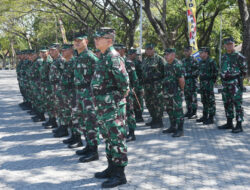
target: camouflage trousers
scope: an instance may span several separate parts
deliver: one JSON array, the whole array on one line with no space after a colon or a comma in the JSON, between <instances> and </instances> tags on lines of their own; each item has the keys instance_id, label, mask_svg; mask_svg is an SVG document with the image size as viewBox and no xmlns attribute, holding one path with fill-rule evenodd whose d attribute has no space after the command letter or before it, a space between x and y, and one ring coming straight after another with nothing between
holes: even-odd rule
<instances>
[{"instance_id":1,"label":"camouflage trousers","mask_svg":"<svg viewBox=\"0 0 250 190\"><path fill-rule=\"evenodd\" d=\"M213 91L214 83L211 81L203 81L205 82L201 82L200 91L201 97L201 101L203 105L203 115L207 115L208 114L214 116L215 116L216 109L215 100L214 89Z\"/></svg>"},{"instance_id":2,"label":"camouflage trousers","mask_svg":"<svg viewBox=\"0 0 250 190\"><path fill-rule=\"evenodd\" d=\"M197 83L196 79L185 79L185 85L184 92L186 104L187 110L192 110L190 111L197 110Z\"/></svg>"},{"instance_id":3,"label":"camouflage trousers","mask_svg":"<svg viewBox=\"0 0 250 190\"><path fill-rule=\"evenodd\" d=\"M138 100L140 104L139 106L138 103L135 97L133 101L134 106L134 110L136 117L138 114L138 116L142 115L143 111L144 111L144 107L143 98L142 91L136 90L135 91L135 92L137 96Z\"/></svg>"},{"instance_id":4,"label":"camouflage trousers","mask_svg":"<svg viewBox=\"0 0 250 190\"><path fill-rule=\"evenodd\" d=\"M162 84L159 82L155 82L151 84L147 84L144 86L145 94L145 99L146 107L147 107L152 118L158 120L158 119L162 119L163 115L164 106L162 105L163 101L163 99Z\"/></svg>"},{"instance_id":5,"label":"camouflage trousers","mask_svg":"<svg viewBox=\"0 0 250 190\"><path fill-rule=\"evenodd\" d=\"M59 102L60 104L59 99L60 93L61 89L60 91L60 86L58 84L54 84L52 85L51 86L51 92L49 96L49 106L51 115L56 118L58 116L59 108Z\"/></svg>"},{"instance_id":6,"label":"camouflage trousers","mask_svg":"<svg viewBox=\"0 0 250 190\"><path fill-rule=\"evenodd\" d=\"M136 128L136 123L134 109L134 95L130 93L126 98L127 103L126 106L126 115L127 117L126 122L129 129L131 129L135 130Z\"/></svg>"},{"instance_id":7,"label":"camouflage trousers","mask_svg":"<svg viewBox=\"0 0 250 190\"><path fill-rule=\"evenodd\" d=\"M41 90L43 105L44 103L44 108L45 110L43 111L47 112L50 118L52 117L52 112L50 111L54 109L50 108L52 107L50 98L51 98L52 88L52 87L49 83L48 81L47 83L43 83Z\"/></svg>"},{"instance_id":8,"label":"camouflage trousers","mask_svg":"<svg viewBox=\"0 0 250 190\"><path fill-rule=\"evenodd\" d=\"M86 89L77 90L76 93L76 109L73 123L78 123L76 130L85 136L87 144L91 146L96 146L100 144L99 133L99 124L97 121L97 119L93 102L92 97L90 90L85 88Z\"/></svg>"},{"instance_id":9,"label":"camouflage trousers","mask_svg":"<svg viewBox=\"0 0 250 190\"><path fill-rule=\"evenodd\" d=\"M181 93L177 93L177 94L170 96L166 94L165 93L164 98L165 108L169 116L170 121L171 125L172 126L177 124L178 125L184 122L184 117L182 103L182 97Z\"/></svg>"},{"instance_id":10,"label":"camouflage trousers","mask_svg":"<svg viewBox=\"0 0 250 190\"><path fill-rule=\"evenodd\" d=\"M128 163L127 153L126 138L126 103L125 99L115 100L113 93L108 95L99 95L95 96L95 108L97 116L98 121L100 124L100 131L105 141L106 147L106 152L107 158L111 160L115 165L122 166L126 166Z\"/></svg>"},{"instance_id":11,"label":"camouflage trousers","mask_svg":"<svg viewBox=\"0 0 250 190\"><path fill-rule=\"evenodd\" d=\"M243 116L244 118L244 113L242 105L242 97L243 93L241 89L238 84L225 84L227 85L223 85L222 98L223 99L226 116L228 118L234 119L234 109L235 107L236 116L236 120L240 122L244 121Z\"/></svg>"}]
</instances>

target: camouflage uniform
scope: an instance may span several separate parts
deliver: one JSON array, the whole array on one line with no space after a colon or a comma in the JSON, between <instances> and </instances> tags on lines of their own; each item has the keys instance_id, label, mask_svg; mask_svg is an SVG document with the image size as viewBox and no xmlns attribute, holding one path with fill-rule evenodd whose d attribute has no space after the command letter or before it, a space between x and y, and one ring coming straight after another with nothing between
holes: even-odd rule
<instances>
[{"instance_id":1,"label":"camouflage uniform","mask_svg":"<svg viewBox=\"0 0 250 190\"><path fill-rule=\"evenodd\" d=\"M203 116L202 118L197 120L199 123L201 119L203 123L206 124L209 120L213 122L213 117L215 116L216 110L215 102L214 89L214 85L216 81L218 73L218 69L215 61L209 57L205 60L201 60L199 64L200 87L201 101L203 105ZM208 48L201 48L201 51L209 51ZM209 119L208 117L209 114Z\"/></svg>"},{"instance_id":2,"label":"camouflage uniform","mask_svg":"<svg viewBox=\"0 0 250 190\"><path fill-rule=\"evenodd\" d=\"M126 166L128 162L127 155L127 148L125 140L126 134L126 126L125 122L126 112L126 100L124 96L129 89L129 78L127 73L125 67L123 60L115 50L112 46L107 49L105 53L101 55L101 59L96 66L96 68L91 84L92 90L93 92L97 117L100 124L100 130L102 135L105 140L106 146L106 153L109 160L116 165L121 166Z\"/></svg>"},{"instance_id":3,"label":"camouflage uniform","mask_svg":"<svg viewBox=\"0 0 250 190\"><path fill-rule=\"evenodd\" d=\"M198 83L197 79L199 72L199 65L197 61L191 56L187 58L184 58L182 61L185 72L185 84L184 93L185 97L186 105L188 112L186 112L191 114L187 116L196 115L197 105L197 95Z\"/></svg>"},{"instance_id":4,"label":"camouflage uniform","mask_svg":"<svg viewBox=\"0 0 250 190\"><path fill-rule=\"evenodd\" d=\"M155 53L151 58L147 56L143 59L142 64L142 75L144 88L145 92L145 97L144 95L146 105L152 118L152 123L151 123L147 125L152 125L152 128L157 128L157 125L153 125L156 124L160 124L160 127L162 127L163 108L162 104L163 100L162 85L162 80L164 77L164 68L165 60L160 56ZM146 48L151 45L147 44Z\"/></svg>"},{"instance_id":5,"label":"camouflage uniform","mask_svg":"<svg viewBox=\"0 0 250 190\"><path fill-rule=\"evenodd\" d=\"M234 51L236 52L229 53L231 54L227 53L222 57L221 69L220 73L223 87L222 96L222 97L224 104L225 112L227 119L227 123L228 124L224 125L225 130L227 128L233 128L232 119L233 121L234 115L234 106L235 108L237 125L235 130L234 128L232 132L241 132L242 130L241 123L244 121L243 116L244 116L242 104L243 86L243 77L246 75L247 71L247 64L246 59L241 53ZM226 38L223 43L234 43L234 39L232 38ZM218 127L223 129L223 125L222 127Z\"/></svg>"},{"instance_id":6,"label":"camouflage uniform","mask_svg":"<svg viewBox=\"0 0 250 190\"><path fill-rule=\"evenodd\" d=\"M179 130L183 133L184 116L183 112L182 103L182 92L179 84L179 80L180 78L184 78L184 69L183 65L180 60L174 59L172 63L171 64L167 62L164 68L164 74L163 87L164 101L167 113L168 113L171 126L170 128L165 131L163 131L163 133L174 132L174 138L177 132L176 127L177 124ZM165 50L166 53L175 53L175 49L171 48Z\"/></svg>"}]
</instances>

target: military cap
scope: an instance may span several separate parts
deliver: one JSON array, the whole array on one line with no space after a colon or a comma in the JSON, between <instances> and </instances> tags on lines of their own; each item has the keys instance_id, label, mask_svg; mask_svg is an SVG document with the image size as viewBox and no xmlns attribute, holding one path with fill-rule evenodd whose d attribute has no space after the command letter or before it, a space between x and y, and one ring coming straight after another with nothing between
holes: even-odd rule
<instances>
[{"instance_id":1,"label":"military cap","mask_svg":"<svg viewBox=\"0 0 250 190\"><path fill-rule=\"evenodd\" d=\"M164 52L165 54L168 53L176 53L176 49L174 48L166 48Z\"/></svg>"},{"instance_id":2,"label":"military cap","mask_svg":"<svg viewBox=\"0 0 250 190\"><path fill-rule=\"evenodd\" d=\"M206 52L210 53L210 48L208 47L201 47L199 51L202 52Z\"/></svg>"},{"instance_id":3,"label":"military cap","mask_svg":"<svg viewBox=\"0 0 250 190\"><path fill-rule=\"evenodd\" d=\"M63 44L61 49L64 50L68 49L72 49L73 48L73 44Z\"/></svg>"},{"instance_id":4,"label":"military cap","mask_svg":"<svg viewBox=\"0 0 250 190\"><path fill-rule=\"evenodd\" d=\"M122 44L114 44L114 46L113 44L114 48L119 50L122 49L126 49L126 47Z\"/></svg>"},{"instance_id":5,"label":"military cap","mask_svg":"<svg viewBox=\"0 0 250 190\"><path fill-rule=\"evenodd\" d=\"M136 49L131 49L129 50L128 51L128 55L134 54L138 52L137 51Z\"/></svg>"},{"instance_id":6,"label":"military cap","mask_svg":"<svg viewBox=\"0 0 250 190\"><path fill-rule=\"evenodd\" d=\"M34 49L30 49L32 50L29 50L29 54L36 54L37 53Z\"/></svg>"},{"instance_id":7,"label":"military cap","mask_svg":"<svg viewBox=\"0 0 250 190\"><path fill-rule=\"evenodd\" d=\"M115 35L115 30L111 28L107 27L101 27L100 29L96 30L96 33L94 35L95 38L101 37L106 38L113 38Z\"/></svg>"},{"instance_id":8,"label":"military cap","mask_svg":"<svg viewBox=\"0 0 250 190\"><path fill-rule=\"evenodd\" d=\"M193 47L189 45L190 46L185 46L184 50L187 51L192 50Z\"/></svg>"},{"instance_id":9,"label":"military cap","mask_svg":"<svg viewBox=\"0 0 250 190\"><path fill-rule=\"evenodd\" d=\"M147 43L145 46L146 50L148 48L154 48L155 46L155 44L151 43Z\"/></svg>"},{"instance_id":10,"label":"military cap","mask_svg":"<svg viewBox=\"0 0 250 190\"><path fill-rule=\"evenodd\" d=\"M51 49L59 49L60 48L60 44L58 43L54 43L48 48Z\"/></svg>"},{"instance_id":11,"label":"military cap","mask_svg":"<svg viewBox=\"0 0 250 190\"><path fill-rule=\"evenodd\" d=\"M224 44L232 43L236 42L235 41L233 37L228 37L223 40L224 42Z\"/></svg>"},{"instance_id":12,"label":"military cap","mask_svg":"<svg viewBox=\"0 0 250 190\"><path fill-rule=\"evenodd\" d=\"M43 52L47 52L48 50L49 49L45 46L43 47L38 51Z\"/></svg>"},{"instance_id":13,"label":"military cap","mask_svg":"<svg viewBox=\"0 0 250 190\"><path fill-rule=\"evenodd\" d=\"M81 40L86 39L88 38L88 34L83 32L78 32L80 33L76 33L73 38L74 40L77 39Z\"/></svg>"}]
</instances>

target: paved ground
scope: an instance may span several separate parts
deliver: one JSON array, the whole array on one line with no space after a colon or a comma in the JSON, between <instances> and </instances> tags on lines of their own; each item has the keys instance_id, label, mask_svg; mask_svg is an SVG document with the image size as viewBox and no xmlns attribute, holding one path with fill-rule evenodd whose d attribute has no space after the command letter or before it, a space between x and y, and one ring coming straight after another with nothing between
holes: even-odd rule
<instances>
[{"instance_id":1,"label":"paved ground","mask_svg":"<svg viewBox=\"0 0 250 190\"><path fill-rule=\"evenodd\" d=\"M245 132L240 134L231 134L230 131L223 131L217 130L215 125L204 126L196 124L191 120L185 120L185 136L181 138L175 139L168 135L163 135L160 130L153 130L143 124L139 125L136 132L137 138L136 142L129 143L129 164L126 170L128 184L113 189L122 189L126 190L141 189L197 190L214 189L223 190L235 190L239 189L244 190L250 189L250 116L250 93L244 93L245 124ZM27 113L19 108L18 105L22 99L19 93L14 71L0 71L0 189L9 190L9 189L26 190L47 190L58 189L62 190L77 189L100 189L100 185L103 180L98 180L93 177L94 173L102 170L106 168L106 161L103 143L99 148L100 160L86 164L78 163L78 156L74 155L74 150L70 150L61 142L63 138L59 139L53 138L50 130L46 130L41 127L41 123L33 123ZM216 95L217 110L216 123L221 125L225 118L221 99L221 95ZM168 126L168 118L165 114L165 125ZM148 120L148 113L145 113L145 120Z\"/></svg>"}]
</instances>

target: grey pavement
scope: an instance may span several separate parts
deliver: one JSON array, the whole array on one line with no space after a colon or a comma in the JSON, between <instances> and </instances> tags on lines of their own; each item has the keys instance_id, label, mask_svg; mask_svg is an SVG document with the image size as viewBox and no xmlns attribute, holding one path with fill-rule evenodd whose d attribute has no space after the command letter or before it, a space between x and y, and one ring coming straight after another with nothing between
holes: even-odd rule
<instances>
[{"instance_id":1,"label":"grey pavement","mask_svg":"<svg viewBox=\"0 0 250 190\"><path fill-rule=\"evenodd\" d=\"M233 134L228 131L217 130L216 125L223 124L225 120L224 111L220 94L216 94L216 105L217 109L216 124L204 126L200 124L196 124L194 120L185 120L185 136L177 139L161 133L162 129L153 130L145 126L144 123L139 124L136 132L137 140L128 144L128 150L129 164L126 168L126 172L128 183L119 187L113 189L135 190L133 189L180 190L250 190L250 184L250 92L244 93L244 106L245 112L244 133L237 134ZM73 189L75 190L82 189L86 190L93 189L101 189L101 184L104 180L95 179L93 176L95 172L105 169L107 165L105 155L104 142L99 147L100 160L89 163L79 163L77 154L76 156L74 150L68 149L62 142L63 138L53 138L50 130L44 130L40 123L33 123L29 114L19 108L18 104L22 101L19 91L16 79L15 71L0 71L0 189L7 190L13 189L20 190L50 190L54 189L65 190ZM168 116L165 112L164 120L165 126L169 126ZM146 122L149 118L149 113L145 111L144 118ZM199 102L199 115L201 115L201 105Z\"/></svg>"}]
</instances>

